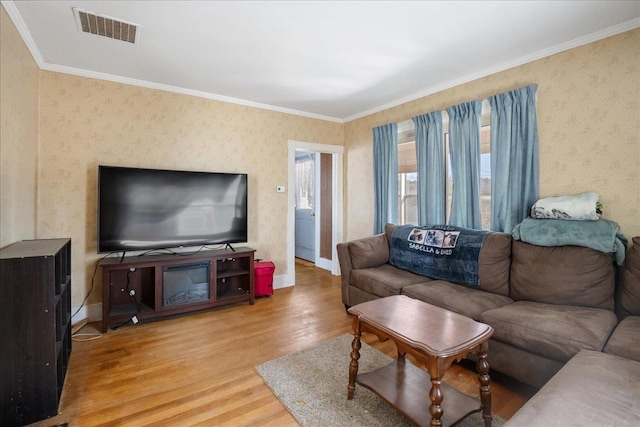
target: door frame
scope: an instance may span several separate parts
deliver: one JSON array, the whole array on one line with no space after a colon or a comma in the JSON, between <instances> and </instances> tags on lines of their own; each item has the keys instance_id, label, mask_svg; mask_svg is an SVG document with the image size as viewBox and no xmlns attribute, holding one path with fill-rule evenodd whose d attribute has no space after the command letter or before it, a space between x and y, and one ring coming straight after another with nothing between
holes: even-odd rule
<instances>
[{"instance_id":1,"label":"door frame","mask_svg":"<svg viewBox=\"0 0 640 427\"><path fill-rule=\"evenodd\" d=\"M288 185L287 232L287 283L295 284L295 202L293 189L295 185L295 150L302 150L332 154L332 173L333 177L332 188L332 256L330 272L335 275L340 275L336 246L343 238L343 231L342 227L343 221L343 162L344 146L288 140Z\"/></svg>"}]
</instances>

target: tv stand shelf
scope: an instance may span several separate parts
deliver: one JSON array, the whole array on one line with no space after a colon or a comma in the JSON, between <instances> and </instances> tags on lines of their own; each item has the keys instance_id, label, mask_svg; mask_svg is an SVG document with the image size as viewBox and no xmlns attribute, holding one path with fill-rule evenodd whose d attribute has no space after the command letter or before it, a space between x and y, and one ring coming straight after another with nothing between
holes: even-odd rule
<instances>
[{"instance_id":1,"label":"tv stand shelf","mask_svg":"<svg viewBox=\"0 0 640 427\"><path fill-rule=\"evenodd\" d=\"M147 255L105 259L99 262L102 273L102 332L106 332L110 326L126 323L134 317L140 320L144 320L238 303L247 302L254 305L254 249L243 247L242 248L201 251L191 255L177 254Z\"/></svg>"}]
</instances>

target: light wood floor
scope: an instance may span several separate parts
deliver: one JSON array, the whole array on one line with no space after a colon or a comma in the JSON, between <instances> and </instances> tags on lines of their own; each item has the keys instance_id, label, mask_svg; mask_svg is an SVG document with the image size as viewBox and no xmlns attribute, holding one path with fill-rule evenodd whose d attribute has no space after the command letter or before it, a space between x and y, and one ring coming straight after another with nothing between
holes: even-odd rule
<instances>
[{"instance_id":1,"label":"light wood floor","mask_svg":"<svg viewBox=\"0 0 640 427\"><path fill-rule=\"evenodd\" d=\"M272 297L258 298L254 306L245 304L111 330L98 340L74 343L58 416L32 425L48 427L67 422L71 426L216 426L220 425L297 426L295 421L253 370L254 365L310 347L324 340L351 332L351 322L344 309L340 294L340 279L306 262L296 262L296 286L277 290ZM534 393L534 389L492 372L493 411L507 420ZM444 381L468 394L478 396L477 378L471 364L453 365L445 376ZM396 349L389 343L379 343L374 336L366 335L363 340L393 357ZM92 331L89 326L80 332Z\"/></svg>"}]
</instances>

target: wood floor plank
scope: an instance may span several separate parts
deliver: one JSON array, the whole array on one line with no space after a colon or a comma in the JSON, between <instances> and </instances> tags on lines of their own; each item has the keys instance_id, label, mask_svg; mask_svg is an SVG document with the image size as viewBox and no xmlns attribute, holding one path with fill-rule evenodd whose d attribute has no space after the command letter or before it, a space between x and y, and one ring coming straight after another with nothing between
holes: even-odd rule
<instances>
[{"instance_id":1,"label":"wood floor plank","mask_svg":"<svg viewBox=\"0 0 640 427\"><path fill-rule=\"evenodd\" d=\"M31 425L38 427L48 427L67 422L70 427L101 426L296 426L296 422L252 368L264 362L311 347L325 340L351 332L351 321L341 301L340 278L305 262L296 262L296 286L275 291L274 295L256 299L255 305L243 304L129 326L110 331L97 340L74 343L58 416ZM494 412L507 420L536 390L505 377L499 377L492 382ZM472 364L461 363L453 365L443 380L470 395L478 394L477 378ZM396 355L392 342L380 343L375 336L365 334L362 340L392 357Z\"/></svg>"}]
</instances>

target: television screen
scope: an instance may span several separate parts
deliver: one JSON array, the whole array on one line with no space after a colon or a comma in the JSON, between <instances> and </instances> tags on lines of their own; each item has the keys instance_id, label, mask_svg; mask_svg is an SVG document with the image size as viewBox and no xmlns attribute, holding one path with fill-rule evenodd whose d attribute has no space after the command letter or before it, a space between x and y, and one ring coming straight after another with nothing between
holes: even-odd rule
<instances>
[{"instance_id":1,"label":"television screen","mask_svg":"<svg viewBox=\"0 0 640 427\"><path fill-rule=\"evenodd\" d=\"M247 200L247 174L178 171L105 166L100 165L98 180L98 252L134 251L243 242L248 241Z\"/></svg>"}]
</instances>

